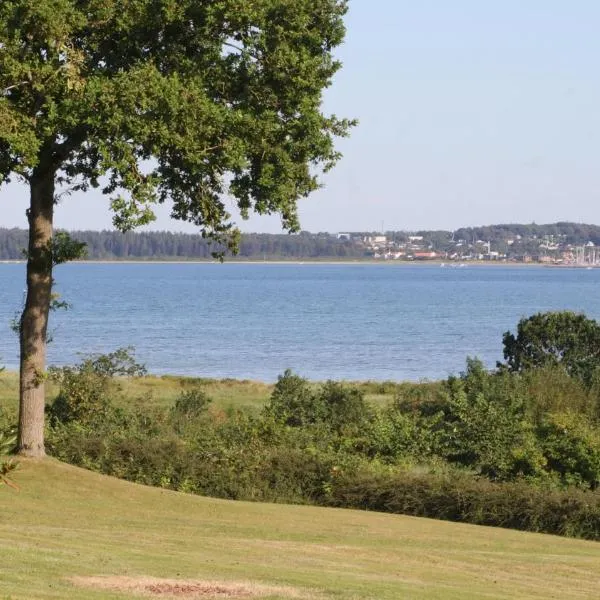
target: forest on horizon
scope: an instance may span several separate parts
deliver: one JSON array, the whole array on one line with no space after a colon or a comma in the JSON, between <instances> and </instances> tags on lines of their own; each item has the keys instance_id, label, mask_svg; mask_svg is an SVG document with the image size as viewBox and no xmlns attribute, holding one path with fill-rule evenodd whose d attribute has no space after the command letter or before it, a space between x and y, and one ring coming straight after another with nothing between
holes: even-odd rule
<instances>
[{"instance_id":1,"label":"forest on horizon","mask_svg":"<svg viewBox=\"0 0 600 600\"><path fill-rule=\"evenodd\" d=\"M600 226L565 222L550 224L505 224L476 227L465 227L453 231L437 230L372 232L318 233L302 232L295 234L242 233L237 258L263 260L290 259L360 259L373 257L373 240L378 237L386 239L384 245L412 244L413 249L429 250L443 255L459 248L466 250L485 243L509 258L531 255L535 257L541 250L560 252L570 247L591 244L600 246ZM73 238L86 243L88 260L211 260L213 252L223 250L218 244L213 244L199 234L180 233L164 231L143 231L123 233L116 231L88 231L70 231ZM20 260L24 258L24 250L27 246L27 230L15 228L0 228L0 260Z\"/></svg>"}]
</instances>

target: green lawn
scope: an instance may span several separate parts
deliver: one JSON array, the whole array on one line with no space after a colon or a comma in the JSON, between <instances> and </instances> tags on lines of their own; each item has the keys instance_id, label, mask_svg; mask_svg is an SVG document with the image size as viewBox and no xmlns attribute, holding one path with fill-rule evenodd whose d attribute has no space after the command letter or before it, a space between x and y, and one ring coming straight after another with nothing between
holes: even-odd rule
<instances>
[{"instance_id":1,"label":"green lawn","mask_svg":"<svg viewBox=\"0 0 600 600\"><path fill-rule=\"evenodd\" d=\"M597 598L600 575L600 544L547 536L383 514L299 506L244 503L203 498L138 485L106 477L48 459L43 461L23 461L14 478L21 492L0 486L0 599L84 599L133 597L131 591L122 593L97 587L123 576L130 582L149 577L218 582L222 585L249 581L268 588L256 587L257 598L422 599L466 600L475 598L538 599ZM93 588L76 586L70 578L101 576ZM180 595L184 598L226 598L230 595ZM181 590L201 589L189 584Z\"/></svg>"}]
</instances>

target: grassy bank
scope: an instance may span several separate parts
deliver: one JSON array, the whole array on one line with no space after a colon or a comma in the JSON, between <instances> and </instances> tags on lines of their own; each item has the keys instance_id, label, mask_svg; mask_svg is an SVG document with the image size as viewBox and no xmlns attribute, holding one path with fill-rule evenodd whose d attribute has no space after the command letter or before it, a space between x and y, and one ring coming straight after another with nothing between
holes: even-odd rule
<instances>
[{"instance_id":1,"label":"grassy bank","mask_svg":"<svg viewBox=\"0 0 600 600\"><path fill-rule=\"evenodd\" d=\"M263 406L272 391L272 385L260 382L245 380L221 379L210 379L170 376L148 376L137 378L124 378L120 381L123 391L123 396L134 405L143 403L147 407L167 407L173 404L174 400L181 392L200 386L210 395L214 402L215 407L224 410L232 406L243 408L257 408ZM18 373L10 371L0 372L0 405L11 410L15 410L18 404ZM48 381L47 386L47 398L51 403L58 391L58 386Z\"/></svg>"},{"instance_id":2,"label":"grassy bank","mask_svg":"<svg viewBox=\"0 0 600 600\"><path fill-rule=\"evenodd\" d=\"M140 486L92 473L51 460L23 463L15 478L22 489L19 493L0 487L0 589L3 598L20 599L72 598L83 599L132 597L131 593L96 589L105 579L93 580L94 587L78 587L69 579L76 576L128 577L130 581L141 576L230 583L251 581L271 589L257 588L259 598L428 599L512 598L529 599L567 598L571 599L596 598L600 565L600 544L568 539L413 518L354 511L226 501L205 498Z\"/></svg>"},{"instance_id":3,"label":"grassy bank","mask_svg":"<svg viewBox=\"0 0 600 600\"><path fill-rule=\"evenodd\" d=\"M169 408L182 392L200 387L212 398L214 408L221 410L227 410L231 408L252 409L260 409L266 404L273 390L272 384L248 380L202 378L176 376L148 376L136 378L123 378L120 382L124 396L131 405L141 405L152 408ZM365 392L367 399L374 404L383 405L393 400L396 391L404 387L414 387L414 384L404 384L369 382L357 382L356 385ZM18 373L11 371L0 372L0 406L15 412L18 405ZM51 402L59 391L55 384L47 382L47 398Z\"/></svg>"}]
</instances>

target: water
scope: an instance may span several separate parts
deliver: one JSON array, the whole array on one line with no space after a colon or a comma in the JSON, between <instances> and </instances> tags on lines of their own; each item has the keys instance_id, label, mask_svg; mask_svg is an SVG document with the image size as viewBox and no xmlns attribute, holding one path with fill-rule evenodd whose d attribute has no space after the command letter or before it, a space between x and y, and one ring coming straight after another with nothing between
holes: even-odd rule
<instances>
[{"instance_id":1,"label":"water","mask_svg":"<svg viewBox=\"0 0 600 600\"><path fill-rule=\"evenodd\" d=\"M272 381L288 367L311 379L394 380L437 379L463 370L466 356L478 356L490 367L502 358L502 332L515 329L518 319L542 310L571 309L600 320L600 270L534 267L474 266L455 268L426 265L224 264L77 264L64 265L56 269L57 291L73 305L71 311L54 313L51 318L53 341L49 348L49 364L74 364L82 354L111 351L122 346L135 346L138 359L153 373L242 378ZM15 369L18 363L17 338L8 325L21 306L24 288L24 264L0 264L0 364Z\"/></svg>"}]
</instances>

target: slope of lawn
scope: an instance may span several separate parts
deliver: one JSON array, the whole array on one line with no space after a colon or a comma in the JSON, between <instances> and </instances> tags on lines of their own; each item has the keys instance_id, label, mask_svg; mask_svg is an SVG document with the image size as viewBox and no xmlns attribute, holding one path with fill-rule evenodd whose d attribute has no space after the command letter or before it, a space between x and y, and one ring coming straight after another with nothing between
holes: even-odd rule
<instances>
[{"instance_id":1,"label":"slope of lawn","mask_svg":"<svg viewBox=\"0 0 600 600\"><path fill-rule=\"evenodd\" d=\"M600 579L600 544L553 537L391 515L310 507L222 501L149 488L110 478L47 459L42 461L23 461L14 476L21 492L0 486L0 599L84 599L133 597L131 590L122 593L99 587L106 581L130 581L140 577L219 582L213 595L199 594L199 586L179 585L179 598L223 598L242 597L223 593L229 583L252 582L258 585L255 590L257 598L422 599L464 600L478 598L560 599L597 598ZM102 576L91 583L97 587L81 587L72 582L74 577ZM155 597L170 598L166 593Z\"/></svg>"}]
</instances>

